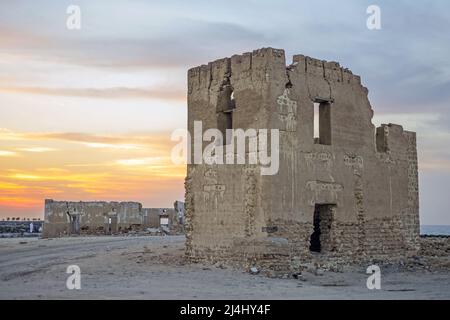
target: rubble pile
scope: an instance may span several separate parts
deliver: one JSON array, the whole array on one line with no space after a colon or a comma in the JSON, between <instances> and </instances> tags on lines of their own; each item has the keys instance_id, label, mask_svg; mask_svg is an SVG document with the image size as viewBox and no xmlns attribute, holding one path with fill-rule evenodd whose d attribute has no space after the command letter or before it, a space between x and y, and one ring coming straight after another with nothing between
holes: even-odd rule
<instances>
[{"instance_id":1,"label":"rubble pile","mask_svg":"<svg viewBox=\"0 0 450 320\"><path fill-rule=\"evenodd\" d=\"M421 248L419 254L422 256L445 257L450 257L450 236L421 236L420 242Z\"/></svg>"}]
</instances>

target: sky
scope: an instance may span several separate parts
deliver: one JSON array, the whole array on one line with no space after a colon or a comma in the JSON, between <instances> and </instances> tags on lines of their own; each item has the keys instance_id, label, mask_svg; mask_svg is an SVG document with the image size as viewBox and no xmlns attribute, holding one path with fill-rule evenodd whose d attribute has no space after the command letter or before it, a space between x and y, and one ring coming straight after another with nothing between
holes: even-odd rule
<instances>
[{"instance_id":1,"label":"sky","mask_svg":"<svg viewBox=\"0 0 450 320\"><path fill-rule=\"evenodd\" d=\"M10 1L0 0L0 217L43 217L44 199L67 200L121 200L138 201L147 207L171 207L174 200L184 199L185 167L172 164L170 160L170 134L174 129L186 127L186 77L187 69L210 61L263 47L285 48L288 62L293 54L303 54L324 60L337 61L362 77L363 84L369 88L369 97L375 113L374 124L398 123L418 134L420 199L421 223L450 225L450 199L447 187L450 183L450 4L447 0L347 1L273 1L261 0L219 1L130 1L70 0ZM366 25L368 5L378 5L381 11L381 30L369 30ZM70 15L66 11L70 5L78 5L81 11L81 30L69 30L65 24Z\"/></svg>"}]
</instances>

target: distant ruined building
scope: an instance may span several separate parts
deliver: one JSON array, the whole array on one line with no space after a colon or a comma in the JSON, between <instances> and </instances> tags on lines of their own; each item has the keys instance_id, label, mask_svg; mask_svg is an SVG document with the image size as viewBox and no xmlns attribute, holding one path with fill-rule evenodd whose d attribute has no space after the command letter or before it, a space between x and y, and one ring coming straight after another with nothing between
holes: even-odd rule
<instances>
[{"instance_id":1,"label":"distant ruined building","mask_svg":"<svg viewBox=\"0 0 450 320\"><path fill-rule=\"evenodd\" d=\"M111 234L115 234L144 231L149 228L157 228L164 227L168 231L174 233L180 233L184 232L184 203L176 200L173 208L143 208L141 203L135 202L120 202L92 201L88 202L60 201L55 201L51 199L45 199L45 207L43 233L43 238L78 235Z\"/></svg>"},{"instance_id":2,"label":"distant ruined building","mask_svg":"<svg viewBox=\"0 0 450 320\"><path fill-rule=\"evenodd\" d=\"M192 261L225 262L245 267L254 266L271 270L296 270L302 263L317 262L325 263L331 262L354 263L379 259L400 259L417 253L419 236L418 171L417 163L416 133L403 130L401 125L387 124L377 128L372 123L373 111L368 98L368 91L361 83L360 77L336 63L318 60L300 55L294 55L292 64L286 67L284 50L266 48L219 60L188 70L188 129L192 134L195 121L202 121L203 129L217 128L225 133L225 129L279 129L279 148L280 162L278 175L261 175L261 165L240 164L228 165L189 164L186 179L186 255ZM315 108L317 112L318 136L314 134Z\"/></svg>"}]
</instances>

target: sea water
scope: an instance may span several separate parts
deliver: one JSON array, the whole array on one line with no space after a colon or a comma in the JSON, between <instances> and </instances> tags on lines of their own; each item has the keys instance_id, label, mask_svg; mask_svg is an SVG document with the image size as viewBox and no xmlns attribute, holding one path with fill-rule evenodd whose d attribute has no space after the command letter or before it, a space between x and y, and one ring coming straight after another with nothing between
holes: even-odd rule
<instances>
[{"instance_id":1,"label":"sea water","mask_svg":"<svg viewBox=\"0 0 450 320\"><path fill-rule=\"evenodd\" d=\"M420 234L423 235L445 235L450 236L450 226L446 225L421 225L420 228Z\"/></svg>"}]
</instances>

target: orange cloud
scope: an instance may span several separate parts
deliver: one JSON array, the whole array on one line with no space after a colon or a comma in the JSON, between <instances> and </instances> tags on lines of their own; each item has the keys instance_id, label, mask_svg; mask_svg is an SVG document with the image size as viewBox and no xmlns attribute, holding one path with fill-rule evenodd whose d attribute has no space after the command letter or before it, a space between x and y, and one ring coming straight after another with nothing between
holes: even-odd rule
<instances>
[{"instance_id":1,"label":"orange cloud","mask_svg":"<svg viewBox=\"0 0 450 320\"><path fill-rule=\"evenodd\" d=\"M53 148L41 147L30 147L28 148L20 148L17 150L27 152L38 153L54 151L57 150Z\"/></svg>"},{"instance_id":2,"label":"orange cloud","mask_svg":"<svg viewBox=\"0 0 450 320\"><path fill-rule=\"evenodd\" d=\"M0 150L0 156L4 157L8 157L18 155L15 152L6 150Z\"/></svg>"},{"instance_id":3,"label":"orange cloud","mask_svg":"<svg viewBox=\"0 0 450 320\"><path fill-rule=\"evenodd\" d=\"M120 149L130 149L147 148L147 150L158 151L167 151L168 145L171 145L170 136L171 132L161 132L137 134L117 135L103 135L75 132L59 132L39 133L33 132L29 133L15 132L4 128L0 128L0 141L31 141L36 144L39 141L50 141L54 140L61 141L66 141L83 144L88 147L101 149L105 148ZM38 146L34 147L27 147L25 151L34 150L36 153L43 146ZM50 151L48 147L45 151ZM12 151L6 151L8 154Z\"/></svg>"}]
</instances>

